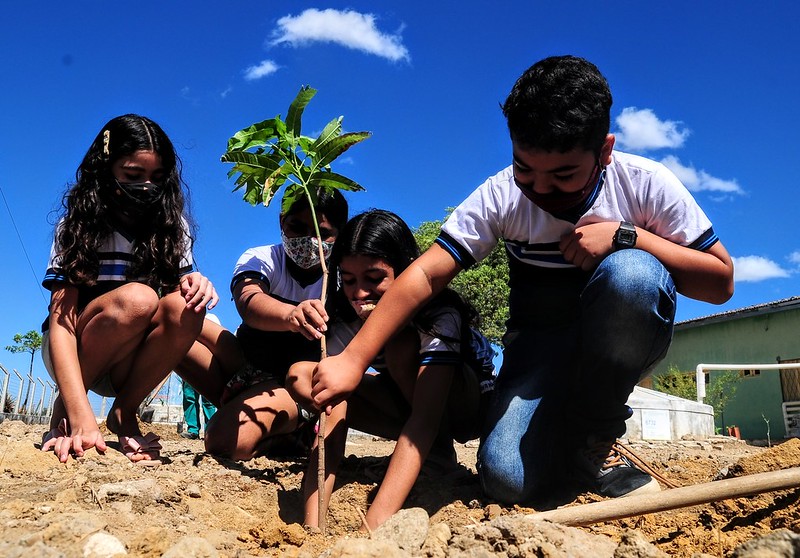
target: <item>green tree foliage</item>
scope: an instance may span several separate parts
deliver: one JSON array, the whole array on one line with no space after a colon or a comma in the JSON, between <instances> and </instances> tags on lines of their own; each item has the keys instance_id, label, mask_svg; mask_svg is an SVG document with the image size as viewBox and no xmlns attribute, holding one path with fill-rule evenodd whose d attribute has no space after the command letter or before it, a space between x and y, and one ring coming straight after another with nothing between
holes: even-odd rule
<instances>
[{"instance_id":1,"label":"green tree foliage","mask_svg":"<svg viewBox=\"0 0 800 558\"><path fill-rule=\"evenodd\" d=\"M690 400L696 400L697 394L696 375L692 372L682 372L674 365L670 365L665 373L653 377L653 389L665 393Z\"/></svg>"},{"instance_id":2,"label":"green tree foliage","mask_svg":"<svg viewBox=\"0 0 800 558\"><path fill-rule=\"evenodd\" d=\"M710 381L706 387L706 396L704 400L707 404L714 406L715 419L721 421L725 408L735 394L741 377L737 371L720 371L712 374Z\"/></svg>"},{"instance_id":3,"label":"green tree foliage","mask_svg":"<svg viewBox=\"0 0 800 558\"><path fill-rule=\"evenodd\" d=\"M473 305L481 317L481 331L494 345L500 345L508 315L508 299L509 295L508 276L508 262L504 244L502 240L483 261L458 275L451 284L452 288ZM434 241L438 235L444 220L423 222L415 229L414 233L421 250L425 251ZM452 212L453 208L448 208L444 219Z\"/></svg>"},{"instance_id":4,"label":"green tree foliage","mask_svg":"<svg viewBox=\"0 0 800 558\"><path fill-rule=\"evenodd\" d=\"M714 409L715 420L719 422L729 401L734 397L740 377L736 371L721 371L711 375L710 381L706 387L705 403L711 405ZM682 372L674 365L670 365L665 373L653 377L653 386L655 390L691 400L697 400L696 372Z\"/></svg>"},{"instance_id":5,"label":"green tree foliage","mask_svg":"<svg viewBox=\"0 0 800 558\"><path fill-rule=\"evenodd\" d=\"M25 352L30 353L31 357L29 369L29 374L32 374L35 354L42 348L42 336L37 330L31 330L24 334L17 334L13 336L14 345L6 346L6 350L13 353L21 353Z\"/></svg>"}]
</instances>

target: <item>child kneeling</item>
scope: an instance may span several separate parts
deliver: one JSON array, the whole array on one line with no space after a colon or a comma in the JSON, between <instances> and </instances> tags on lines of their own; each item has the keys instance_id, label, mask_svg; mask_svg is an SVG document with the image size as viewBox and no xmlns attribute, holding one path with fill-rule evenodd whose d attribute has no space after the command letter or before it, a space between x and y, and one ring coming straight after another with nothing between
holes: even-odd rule
<instances>
[{"instance_id":1,"label":"child kneeling","mask_svg":"<svg viewBox=\"0 0 800 558\"><path fill-rule=\"evenodd\" d=\"M480 437L482 401L493 386L494 370L491 360L494 354L486 340L470 327L476 316L476 312L452 290L445 290L419 311L407 326L390 340L371 366L376 372L365 373L358 387L349 398L326 409L330 416L327 423L324 500L329 502L338 466L344 454L348 426L364 432L397 440L384 480L366 516L367 528L374 529L401 508L432 449L443 450L456 465L452 439L462 442ZM420 253L411 229L396 215L384 210L371 210L355 217L347 224L334 244L331 259L333 293L329 302L330 325L327 337L329 354L339 354L359 330L380 298L390 287L396 278ZM314 409L311 381L316 362L302 362L293 365L287 378L287 388L303 407ZM318 521L317 451L315 447L304 482L305 525L316 526ZM477 344L485 349L479 356L473 349Z\"/></svg>"}]
</instances>

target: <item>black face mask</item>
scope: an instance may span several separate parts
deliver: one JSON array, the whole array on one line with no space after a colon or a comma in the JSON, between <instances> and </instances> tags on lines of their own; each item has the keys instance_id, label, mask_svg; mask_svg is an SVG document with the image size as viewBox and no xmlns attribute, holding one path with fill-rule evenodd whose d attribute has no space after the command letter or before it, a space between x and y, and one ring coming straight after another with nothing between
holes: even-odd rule
<instances>
[{"instance_id":1,"label":"black face mask","mask_svg":"<svg viewBox=\"0 0 800 558\"><path fill-rule=\"evenodd\" d=\"M586 185L580 190L569 193L557 192L546 194L538 194L531 188L521 184L515 179L515 183L525 196L543 210L560 219L576 223L594 202L605 181L605 170L598 162L592 175Z\"/></svg>"},{"instance_id":2,"label":"black face mask","mask_svg":"<svg viewBox=\"0 0 800 558\"><path fill-rule=\"evenodd\" d=\"M151 182L131 183L121 182L115 179L113 185L110 190L106 192L106 200L110 206L118 210L125 215L132 218L137 218L145 216L149 212L150 208L161 200L163 196L164 190L162 186Z\"/></svg>"}]
</instances>

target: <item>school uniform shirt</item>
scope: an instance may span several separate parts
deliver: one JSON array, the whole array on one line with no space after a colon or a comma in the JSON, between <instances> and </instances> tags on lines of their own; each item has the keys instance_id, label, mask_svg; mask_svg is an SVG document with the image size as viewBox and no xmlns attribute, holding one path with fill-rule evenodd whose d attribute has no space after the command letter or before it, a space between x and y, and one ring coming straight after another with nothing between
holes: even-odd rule
<instances>
[{"instance_id":1,"label":"school uniform shirt","mask_svg":"<svg viewBox=\"0 0 800 558\"><path fill-rule=\"evenodd\" d=\"M430 319L433 334L417 329L420 341L419 354L419 365L461 365L462 361L460 344L461 334L461 316L455 308L445 306L432 311ZM327 339L327 353L332 356L340 354L362 327L364 322L359 318L349 322L335 322L331 324ZM370 366L379 372L386 372L387 368L382 352Z\"/></svg>"},{"instance_id":2,"label":"school uniform shirt","mask_svg":"<svg viewBox=\"0 0 800 558\"><path fill-rule=\"evenodd\" d=\"M548 323L560 315L570 315L577 306L577 298L590 275L566 261L559 249L560 238L576 228L593 223L626 221L677 244L704 251L718 241L711 222L679 179L662 164L639 156L614 151L610 165L606 167L598 184L585 201L572 214L558 218L538 207L524 195L515 183L511 165L488 179L457 207L444 224L436 242L450 254L462 268L467 269L488 255L500 239L504 240L509 262L510 310L509 328Z\"/></svg>"},{"instance_id":3,"label":"school uniform shirt","mask_svg":"<svg viewBox=\"0 0 800 558\"><path fill-rule=\"evenodd\" d=\"M103 242L98 250L99 266L96 284L92 286L79 285L79 309L83 309L92 300L125 284L138 281L143 283L146 278L129 276L129 271L133 261L133 250L135 238L128 233L121 229L115 229ZM51 247L50 256L45 276L42 285L50 291L55 283L68 282L68 278L64 275L59 254L61 249L56 236ZM195 271L193 259L188 240L188 224L184 220L185 242L180 264L179 275L182 276ZM57 229L62 226L63 221L58 224Z\"/></svg>"},{"instance_id":4,"label":"school uniform shirt","mask_svg":"<svg viewBox=\"0 0 800 558\"><path fill-rule=\"evenodd\" d=\"M232 292L238 283L247 278L259 280L266 288L267 293L282 302L296 305L305 300L320 299L322 291L322 274L311 283L301 283L290 272L287 266L287 258L282 244L256 247L246 250L235 264L230 288ZM309 341L299 333L284 331L265 331L254 328L242 323L235 333L241 342L247 360L256 368L277 379L282 383L290 365L297 361L306 360L318 361L320 357L320 341Z\"/></svg>"},{"instance_id":5,"label":"school uniform shirt","mask_svg":"<svg viewBox=\"0 0 800 558\"><path fill-rule=\"evenodd\" d=\"M284 302L296 304L305 300L320 298L322 290L322 274L313 282L306 284L302 284L292 276L287 267L287 257L282 244L276 244L251 248L245 251L236 262L231 283L231 290L244 279L249 278L257 279L266 285L270 295Z\"/></svg>"}]
</instances>

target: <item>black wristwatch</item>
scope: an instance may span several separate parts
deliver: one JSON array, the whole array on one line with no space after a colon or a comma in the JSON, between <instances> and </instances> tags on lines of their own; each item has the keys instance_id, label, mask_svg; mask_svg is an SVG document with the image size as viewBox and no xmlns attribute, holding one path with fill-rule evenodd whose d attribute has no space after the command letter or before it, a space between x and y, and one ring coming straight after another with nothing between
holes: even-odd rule
<instances>
[{"instance_id":1,"label":"black wristwatch","mask_svg":"<svg viewBox=\"0 0 800 558\"><path fill-rule=\"evenodd\" d=\"M637 238L637 234L635 226L631 222L622 221L613 238L613 245L615 250L635 247Z\"/></svg>"}]
</instances>

